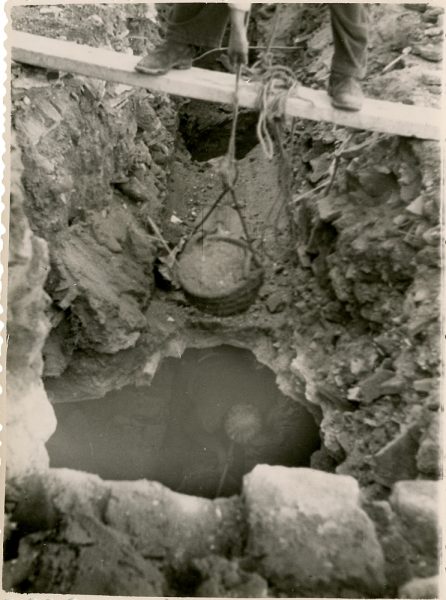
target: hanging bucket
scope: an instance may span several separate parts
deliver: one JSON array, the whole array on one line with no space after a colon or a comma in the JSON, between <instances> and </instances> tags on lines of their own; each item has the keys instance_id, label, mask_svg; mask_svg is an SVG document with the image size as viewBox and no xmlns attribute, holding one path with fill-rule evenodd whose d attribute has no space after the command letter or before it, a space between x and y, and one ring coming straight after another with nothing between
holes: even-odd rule
<instances>
[{"instance_id":1,"label":"hanging bucket","mask_svg":"<svg viewBox=\"0 0 446 600\"><path fill-rule=\"evenodd\" d=\"M178 262L177 273L180 284L187 299L191 304L203 312L223 317L241 313L247 310L255 300L264 278L264 269L257 264L251 249L245 240L218 235L209 235L204 237L192 239L186 246Z\"/></svg>"}]
</instances>

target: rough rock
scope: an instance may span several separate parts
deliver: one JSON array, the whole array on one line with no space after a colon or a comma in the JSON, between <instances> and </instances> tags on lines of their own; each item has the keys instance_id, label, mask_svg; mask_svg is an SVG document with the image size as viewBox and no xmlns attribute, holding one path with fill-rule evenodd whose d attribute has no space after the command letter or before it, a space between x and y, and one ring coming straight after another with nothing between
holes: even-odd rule
<instances>
[{"instance_id":1,"label":"rough rock","mask_svg":"<svg viewBox=\"0 0 446 600\"><path fill-rule=\"evenodd\" d=\"M266 301L266 305L269 312L274 314L281 312L285 310L289 302L289 297L288 293L279 290L270 295Z\"/></svg>"},{"instance_id":2,"label":"rough rock","mask_svg":"<svg viewBox=\"0 0 446 600\"><path fill-rule=\"evenodd\" d=\"M414 562L415 575L429 576L437 573L438 547L438 529L439 507L438 500L439 482L418 480L414 481L401 481L396 483L390 497L390 505L397 516L398 526L402 534L414 550L410 562Z\"/></svg>"},{"instance_id":3,"label":"rough rock","mask_svg":"<svg viewBox=\"0 0 446 600\"><path fill-rule=\"evenodd\" d=\"M413 48L413 52L428 61L433 62L440 62L443 57L441 46L432 44L426 44L422 45L418 45Z\"/></svg>"},{"instance_id":4,"label":"rough rock","mask_svg":"<svg viewBox=\"0 0 446 600\"><path fill-rule=\"evenodd\" d=\"M375 475L378 482L390 488L396 481L416 478L418 471L416 458L418 449L419 427L415 425L405 429L374 456Z\"/></svg>"},{"instance_id":5,"label":"rough rock","mask_svg":"<svg viewBox=\"0 0 446 600\"><path fill-rule=\"evenodd\" d=\"M416 458L418 470L422 473L429 476L438 477L440 474L440 422L439 415L434 413L428 427L421 438L418 452Z\"/></svg>"},{"instance_id":6,"label":"rough rock","mask_svg":"<svg viewBox=\"0 0 446 600\"><path fill-rule=\"evenodd\" d=\"M43 470L48 467L48 457L44 444L56 428L54 412L49 402L41 381L42 367L41 349L49 329L49 322L44 312L48 304L48 298L43 288L48 272L48 255L46 242L33 234L24 211L25 196L21 178L23 170L20 152L13 136L11 156L12 165L11 180L8 302L8 343L7 362L8 372L7 383L8 409L6 415L6 466L8 478L15 479Z\"/></svg>"},{"instance_id":7,"label":"rough rock","mask_svg":"<svg viewBox=\"0 0 446 600\"><path fill-rule=\"evenodd\" d=\"M69 305L81 331L78 337L78 347L92 348L101 352L114 353L134 345L145 325L144 310L150 298L153 288L152 273L154 257L154 244L147 232L139 225L131 213L118 203L112 203L111 209L105 218L93 218L88 225L75 225L62 236L55 253L54 266L59 275L58 288L54 298L60 307L66 309Z\"/></svg>"},{"instance_id":8,"label":"rough rock","mask_svg":"<svg viewBox=\"0 0 446 600\"><path fill-rule=\"evenodd\" d=\"M104 516L105 522L115 529L125 532L133 541L136 548L146 557L150 557L167 559L173 567L184 568L192 559L212 554L237 553L241 548L244 531L239 498L213 500L176 493L156 482L138 481L136 482L110 482L111 495Z\"/></svg>"},{"instance_id":9,"label":"rough rock","mask_svg":"<svg viewBox=\"0 0 446 600\"><path fill-rule=\"evenodd\" d=\"M25 477L21 477L17 482L10 479L5 487L5 501L8 507L10 515L10 521L14 523L14 527L19 528L22 535L38 531L43 531L55 527L58 520L58 512L53 502L44 478L39 472Z\"/></svg>"},{"instance_id":10,"label":"rough rock","mask_svg":"<svg viewBox=\"0 0 446 600\"><path fill-rule=\"evenodd\" d=\"M106 505L110 492L108 485L96 475L68 469L56 469L52 468L43 475L44 484L48 494L51 498L56 509L61 515L71 515L80 514L89 516L100 519Z\"/></svg>"},{"instance_id":11,"label":"rough rock","mask_svg":"<svg viewBox=\"0 0 446 600\"><path fill-rule=\"evenodd\" d=\"M50 301L43 288L49 270L47 245L45 241L33 234L23 208L24 190L21 181L22 168L19 149L13 147L12 154L13 169L12 180L10 218L11 222L10 233L8 292L9 307L8 322L8 370L13 373L27 368L40 375L42 364L40 352L50 325L44 313Z\"/></svg>"},{"instance_id":12,"label":"rough rock","mask_svg":"<svg viewBox=\"0 0 446 600\"><path fill-rule=\"evenodd\" d=\"M20 86L30 69L20 64L15 73L16 95L13 108L13 121L25 161L26 210L34 232L49 242L51 270L45 287L67 328L64 341L72 347L111 353L133 346L146 325L144 314L153 292L153 267L157 245L151 233L147 217L157 221L166 187L166 177L151 149L155 141L163 146L163 161L172 154L173 137L170 131L174 115L171 103L146 92L108 83L78 76L61 77L54 85L44 87L32 86L27 92L29 102L24 102ZM114 42L130 13L142 10L129 8L126 13L112 8L100 18L116 19L100 29L107 32ZM135 181L144 192L136 204L116 188L125 180ZM156 129L156 135L140 128L137 121L139 105L150 106L149 125ZM73 17L64 10L61 26L69 30L70 38L78 33L77 26L69 27L67 18L88 28L88 18ZM40 15L25 15L25 23L36 28L42 25ZM57 373L64 361L56 360L55 369L48 368L48 374ZM124 30L122 39L129 43L128 30ZM68 364L72 355L68 352L64 358ZM94 39L98 34L96 26L91 33ZM34 277L42 275L42 271L34 270Z\"/></svg>"},{"instance_id":13,"label":"rough rock","mask_svg":"<svg viewBox=\"0 0 446 600\"><path fill-rule=\"evenodd\" d=\"M341 210L339 207L339 202L336 197L329 196L317 199L317 207L319 216L322 220L327 222L331 222L338 218L341 214Z\"/></svg>"},{"instance_id":14,"label":"rough rock","mask_svg":"<svg viewBox=\"0 0 446 600\"><path fill-rule=\"evenodd\" d=\"M422 17L423 21L431 23L436 23L438 19L438 17L444 14L444 10L442 7L438 6L430 6L428 5Z\"/></svg>"},{"instance_id":15,"label":"rough rock","mask_svg":"<svg viewBox=\"0 0 446 600\"><path fill-rule=\"evenodd\" d=\"M44 364L43 377L59 378L66 369L69 363L69 355L70 351L66 348L65 339L65 335L67 331L66 323L61 323L60 327L54 327L51 331L46 340L42 353Z\"/></svg>"},{"instance_id":16,"label":"rough rock","mask_svg":"<svg viewBox=\"0 0 446 600\"><path fill-rule=\"evenodd\" d=\"M274 467L259 464L249 475L245 476L243 492L246 505L249 530L247 552L258 561L258 571L282 592L298 596L340 594L348 588L359 594L380 595L384 585L384 563L382 551L377 539L373 524L360 505L359 488L353 478L319 472L309 469Z\"/></svg>"},{"instance_id":17,"label":"rough rock","mask_svg":"<svg viewBox=\"0 0 446 600\"><path fill-rule=\"evenodd\" d=\"M439 598L439 581L437 576L433 576L428 578L415 578L401 586L398 592L398 598L413 599L418 599L422 598L424 599Z\"/></svg>"},{"instance_id":18,"label":"rough rock","mask_svg":"<svg viewBox=\"0 0 446 600\"><path fill-rule=\"evenodd\" d=\"M147 357L150 353L150 344L141 344L139 339L134 347L119 351L112 355L100 353L77 351L73 352L71 362L64 372L63 377L48 377L45 381L45 385L48 396L53 403L82 401L102 397L108 392L121 388L131 381L135 381L137 372L147 367L150 362ZM151 359L154 364L153 372L156 368L157 360L160 356L155 354Z\"/></svg>"},{"instance_id":19,"label":"rough rock","mask_svg":"<svg viewBox=\"0 0 446 600\"><path fill-rule=\"evenodd\" d=\"M325 446L322 445L321 449L314 452L311 456L311 460L310 465L312 469L328 472L335 473L336 462L333 458L328 452Z\"/></svg>"},{"instance_id":20,"label":"rough rock","mask_svg":"<svg viewBox=\"0 0 446 600\"><path fill-rule=\"evenodd\" d=\"M193 565L200 574L202 581L195 592L195 596L200 597L219 597L264 598L268 597L268 587L267 583L261 576L256 573L250 573L243 570L238 562L234 561L229 561L221 557L211 556L193 561Z\"/></svg>"},{"instance_id":21,"label":"rough rock","mask_svg":"<svg viewBox=\"0 0 446 600\"><path fill-rule=\"evenodd\" d=\"M166 582L156 566L141 557L132 547L124 535L111 530L95 519L88 516L78 514L75 518L66 521L57 535L50 537L43 534L32 534L21 540L18 559L15 564L7 563L7 585L19 590L23 579L38 593L45 593L49 588L53 593L68 594L129 595L159 596L163 594ZM45 552L39 552L43 543L45 547Z\"/></svg>"},{"instance_id":22,"label":"rough rock","mask_svg":"<svg viewBox=\"0 0 446 600\"><path fill-rule=\"evenodd\" d=\"M65 593L85 594L124 595L143 595L158 596L163 594L164 580L156 566L137 553L122 535L105 527L94 519L82 516L77 518L74 524L75 529L80 528L85 538L82 544L76 564L77 569L70 588ZM71 539L69 527L62 533L68 544L76 544L76 540ZM56 589L51 586L45 589Z\"/></svg>"},{"instance_id":23,"label":"rough rock","mask_svg":"<svg viewBox=\"0 0 446 600\"><path fill-rule=\"evenodd\" d=\"M384 592L386 597L394 597L399 586L410 579L412 572L410 562L411 549L409 544L402 535L398 528L396 518L388 502L384 500L380 500L365 504L365 510L374 523L380 544L383 550L385 561L385 572L386 586Z\"/></svg>"},{"instance_id":24,"label":"rough rock","mask_svg":"<svg viewBox=\"0 0 446 600\"><path fill-rule=\"evenodd\" d=\"M9 478L14 479L47 469L49 463L45 443L56 429L56 422L54 411L49 401L41 380L34 380L34 374L24 370L20 376L9 375L7 383L8 408L6 422L6 431L5 435L7 460L6 467ZM19 439L21 444L16 444Z\"/></svg>"},{"instance_id":25,"label":"rough rock","mask_svg":"<svg viewBox=\"0 0 446 600\"><path fill-rule=\"evenodd\" d=\"M394 378L395 374L394 372L386 369L379 369L378 371L361 382L359 389L359 401L367 405L381 396L386 394L388 391L385 386L388 380Z\"/></svg>"},{"instance_id":26,"label":"rough rock","mask_svg":"<svg viewBox=\"0 0 446 600\"><path fill-rule=\"evenodd\" d=\"M163 579L150 560L161 561L180 572L192 568L194 559L211 555L226 555L241 552L244 531L240 501L236 498L213 501L175 493L157 483L144 481L130 482L107 482L94 475L68 469L51 469L41 476L39 491L30 500L36 510L31 525L28 517L24 533L39 531L22 539L21 555L17 564L8 562L7 580L12 587L19 586L21 580L32 572L33 589L40 591L51 589L58 593L84 593L136 595L162 595L165 588ZM220 566L216 571L222 575L209 581L203 570L202 583L206 586L226 586L241 597L254 591L265 597L266 584L261 577L246 572L237 566ZM55 524L53 519L49 525L47 511L36 509L35 498L44 509L50 507L63 525L56 534L44 531ZM22 515L24 508L23 501L12 515L23 525ZM39 555L38 548L42 543L46 543L44 557ZM228 576L234 571L237 575L235 579ZM42 487L46 493L41 503ZM9 503L15 499L10 492ZM117 565L122 563L124 573Z\"/></svg>"}]
</instances>

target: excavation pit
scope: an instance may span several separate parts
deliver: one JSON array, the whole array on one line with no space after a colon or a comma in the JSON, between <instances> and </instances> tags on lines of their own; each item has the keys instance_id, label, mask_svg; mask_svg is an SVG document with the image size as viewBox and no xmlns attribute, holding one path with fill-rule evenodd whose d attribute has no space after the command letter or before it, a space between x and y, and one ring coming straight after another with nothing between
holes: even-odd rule
<instances>
[{"instance_id":1,"label":"excavation pit","mask_svg":"<svg viewBox=\"0 0 446 600\"><path fill-rule=\"evenodd\" d=\"M59 403L54 404L58 425L47 445L51 467L65 467L95 473L105 479L120 480L148 479L158 481L179 492L207 497L228 496L241 492L242 477L258 464L294 466L309 466L312 453L320 447L319 429L313 417L303 405L284 396L277 387L274 372L259 363L250 351L228 346L221 346L208 349L187 349L181 359L168 358L163 361L150 386L128 386L91 401Z\"/></svg>"}]
</instances>

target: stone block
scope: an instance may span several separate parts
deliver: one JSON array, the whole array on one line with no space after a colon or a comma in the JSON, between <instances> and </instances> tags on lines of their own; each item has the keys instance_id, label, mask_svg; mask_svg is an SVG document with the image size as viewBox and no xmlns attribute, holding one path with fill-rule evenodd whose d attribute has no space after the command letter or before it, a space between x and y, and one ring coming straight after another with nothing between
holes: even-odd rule
<instances>
[{"instance_id":1,"label":"stone block","mask_svg":"<svg viewBox=\"0 0 446 600\"><path fill-rule=\"evenodd\" d=\"M298 596L338 596L349 593L372 595L380 595L384 586L384 563L383 554L372 522L361 507L359 486L353 478L320 472L310 469L259 465L245 477L243 490L248 520L248 538L247 551L258 563L258 572L282 593Z\"/></svg>"},{"instance_id":2,"label":"stone block","mask_svg":"<svg viewBox=\"0 0 446 600\"><path fill-rule=\"evenodd\" d=\"M69 307L81 324L82 332L79 337L78 343L102 352L113 353L134 345L146 323L143 311L150 299L153 287L152 274L154 255L153 243L147 237L144 250L136 245L136 251L119 252L119 248L126 244L135 249L135 241L140 246L144 239L141 230L134 221L132 216L124 208L113 205L113 211L102 223L95 221L87 226L83 224L74 225L60 240L55 265L60 277L57 302L65 308ZM135 253L146 257L138 263ZM141 234L137 240L137 232Z\"/></svg>"},{"instance_id":3,"label":"stone block","mask_svg":"<svg viewBox=\"0 0 446 600\"><path fill-rule=\"evenodd\" d=\"M438 530L439 524L438 520L439 506L438 502L439 482L423 480L400 481L395 484L390 498L390 503L399 520L399 526L404 536L418 553L421 563L431 563L436 561L438 552Z\"/></svg>"},{"instance_id":4,"label":"stone block","mask_svg":"<svg viewBox=\"0 0 446 600\"><path fill-rule=\"evenodd\" d=\"M415 478L418 473L416 458L418 447L419 430L418 426L412 426L404 430L379 451L373 458L374 466L375 479L384 486L391 487L396 481Z\"/></svg>"},{"instance_id":5,"label":"stone block","mask_svg":"<svg viewBox=\"0 0 446 600\"><path fill-rule=\"evenodd\" d=\"M23 369L21 377L17 374L9 374L7 381L8 410L6 416L6 426L5 437L7 458L6 465L7 479L19 479L35 472L45 471L49 465L48 455L45 444L54 432L56 428L56 418L41 381L35 378L35 373L28 369Z\"/></svg>"},{"instance_id":6,"label":"stone block","mask_svg":"<svg viewBox=\"0 0 446 600\"><path fill-rule=\"evenodd\" d=\"M380 501L374 501L366 505L367 513L373 521L375 525L379 541L383 550L385 561L385 567L386 583L385 596L390 598L395 596L398 587L411 578L412 574L410 562L411 549L408 543L401 534L396 524L395 515L387 501L382 500Z\"/></svg>"},{"instance_id":7,"label":"stone block","mask_svg":"<svg viewBox=\"0 0 446 600\"><path fill-rule=\"evenodd\" d=\"M378 398L386 394L388 391L385 386L387 381L394 378L396 374L392 371L387 369L379 369L372 375L362 381L359 387L360 389L360 394L359 399L362 404L369 404Z\"/></svg>"},{"instance_id":8,"label":"stone block","mask_svg":"<svg viewBox=\"0 0 446 600\"><path fill-rule=\"evenodd\" d=\"M270 313L274 314L276 313L283 312L286 308L289 303L290 298L288 293L280 290L272 293L268 298L266 302L267 309Z\"/></svg>"},{"instance_id":9,"label":"stone block","mask_svg":"<svg viewBox=\"0 0 446 600\"><path fill-rule=\"evenodd\" d=\"M53 468L42 474L42 479L47 490L48 494L51 498L57 511L62 515L77 515L79 514L93 517L100 519L107 502L110 492L107 481L106 483L97 475L65 468L55 469Z\"/></svg>"},{"instance_id":10,"label":"stone block","mask_svg":"<svg viewBox=\"0 0 446 600\"><path fill-rule=\"evenodd\" d=\"M316 203L318 212L321 219L326 222L331 222L338 218L338 217L342 215L342 211L341 202L336 202L335 198L329 196L318 199Z\"/></svg>"},{"instance_id":11,"label":"stone block","mask_svg":"<svg viewBox=\"0 0 446 600\"><path fill-rule=\"evenodd\" d=\"M111 530L94 518L88 516L76 515L76 517L66 519L57 534L50 537L43 533L31 534L21 540L18 559L5 563L6 583L7 588L19 586L24 581L30 585L35 593L76 594L138 596L162 596L166 586L164 578L156 566L150 561L144 559L131 545L125 535Z\"/></svg>"},{"instance_id":12,"label":"stone block","mask_svg":"<svg viewBox=\"0 0 446 600\"><path fill-rule=\"evenodd\" d=\"M391 174L381 173L375 168L371 168L369 169L365 169L359 172L358 177L360 185L368 195L374 198L387 198L392 192L395 189L396 185L395 177Z\"/></svg>"},{"instance_id":13,"label":"stone block","mask_svg":"<svg viewBox=\"0 0 446 600\"><path fill-rule=\"evenodd\" d=\"M256 573L250 573L243 570L237 561L229 561L221 557L215 556L210 556L205 558L194 560L194 566L198 571L202 579L200 584L194 595L201 597L219 597L264 598L268 597L268 587L267 583L261 576Z\"/></svg>"},{"instance_id":14,"label":"stone block","mask_svg":"<svg viewBox=\"0 0 446 600\"><path fill-rule=\"evenodd\" d=\"M157 567L134 549L124 535L111 530L95 520L87 517L77 517L76 525L89 540L79 545L75 574L72 581L66 591L73 594L122 595L133 595L156 596L162 595L165 587L164 579ZM73 546L68 530L66 534L68 545ZM44 561L48 561L50 556L46 556ZM55 585L50 588L55 590Z\"/></svg>"},{"instance_id":15,"label":"stone block","mask_svg":"<svg viewBox=\"0 0 446 600\"><path fill-rule=\"evenodd\" d=\"M440 475L440 423L438 414L434 414L429 426L421 437L419 449L416 458L418 470L423 474L436 477Z\"/></svg>"},{"instance_id":16,"label":"stone block","mask_svg":"<svg viewBox=\"0 0 446 600\"><path fill-rule=\"evenodd\" d=\"M110 482L111 494L105 513L105 521L114 528L127 534L132 540L135 547L147 558L165 559L175 568L184 568L194 559L212 554L223 555L240 552L244 532L239 498L221 499L213 501L200 497L186 495L174 492L158 483L142 480L134 482Z\"/></svg>"},{"instance_id":17,"label":"stone block","mask_svg":"<svg viewBox=\"0 0 446 600\"><path fill-rule=\"evenodd\" d=\"M439 597L439 582L437 576L426 578L415 578L400 587L398 591L398 598L413 599L431 599Z\"/></svg>"},{"instance_id":18,"label":"stone block","mask_svg":"<svg viewBox=\"0 0 446 600\"><path fill-rule=\"evenodd\" d=\"M18 482L11 480L7 483L5 497L8 508L11 507L11 521L18 525L22 535L38 531L50 529L56 526L58 520L58 516L43 478L39 473L35 473L26 477L21 477Z\"/></svg>"},{"instance_id":19,"label":"stone block","mask_svg":"<svg viewBox=\"0 0 446 600\"><path fill-rule=\"evenodd\" d=\"M24 206L26 199L21 179L23 170L21 154L14 137L11 146L11 173L10 218L8 269L8 352L7 360L8 372L17 372L23 383L27 378L31 384L40 377L42 366L40 353L50 325L45 313L50 300L44 290L49 267L48 247L45 241L35 235L31 230ZM28 366L31 370L25 377L23 372Z\"/></svg>"}]
</instances>

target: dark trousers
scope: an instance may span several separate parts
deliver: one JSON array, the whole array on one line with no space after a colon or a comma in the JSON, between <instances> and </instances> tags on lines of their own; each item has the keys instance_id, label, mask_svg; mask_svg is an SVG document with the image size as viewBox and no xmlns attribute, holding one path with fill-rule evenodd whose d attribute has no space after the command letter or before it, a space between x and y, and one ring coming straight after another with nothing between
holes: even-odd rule
<instances>
[{"instance_id":1,"label":"dark trousers","mask_svg":"<svg viewBox=\"0 0 446 600\"><path fill-rule=\"evenodd\" d=\"M331 68L332 72L344 74L361 78L365 76L367 64L368 20L368 6L363 4L329 4L330 9L334 47L334 53Z\"/></svg>"},{"instance_id":2,"label":"dark trousers","mask_svg":"<svg viewBox=\"0 0 446 600\"><path fill-rule=\"evenodd\" d=\"M363 4L328 4L330 9L334 47L334 53L332 63L332 72L340 73L361 78L365 76L367 60L367 20L368 6ZM175 4L170 16L167 32L167 39L191 45L211 47L220 47L229 18L230 10L226 3L180 3Z\"/></svg>"},{"instance_id":3,"label":"dark trousers","mask_svg":"<svg viewBox=\"0 0 446 600\"><path fill-rule=\"evenodd\" d=\"M177 42L199 46L220 47L229 18L230 12L229 6L225 3L179 3L174 5L170 15L167 33L167 38Z\"/></svg>"}]
</instances>

